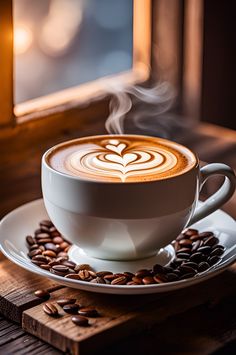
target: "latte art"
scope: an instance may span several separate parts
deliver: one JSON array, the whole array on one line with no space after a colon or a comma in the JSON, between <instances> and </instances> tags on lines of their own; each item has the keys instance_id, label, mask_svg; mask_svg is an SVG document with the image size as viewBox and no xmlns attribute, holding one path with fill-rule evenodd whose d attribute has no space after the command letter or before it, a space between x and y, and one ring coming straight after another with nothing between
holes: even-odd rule
<instances>
[{"instance_id":1,"label":"latte art","mask_svg":"<svg viewBox=\"0 0 236 355\"><path fill-rule=\"evenodd\" d=\"M164 140L150 137L136 136L123 136L108 137L110 136L93 137L93 139L85 138L76 141L72 141L69 145L62 145L62 148L55 151L51 156L49 160L51 166L55 169L65 173L85 179L101 181L122 182L149 181L161 179L170 176L174 176L178 174L180 170L185 171L187 167L191 166L191 159L181 151L175 143L164 144Z\"/></svg>"}]
</instances>

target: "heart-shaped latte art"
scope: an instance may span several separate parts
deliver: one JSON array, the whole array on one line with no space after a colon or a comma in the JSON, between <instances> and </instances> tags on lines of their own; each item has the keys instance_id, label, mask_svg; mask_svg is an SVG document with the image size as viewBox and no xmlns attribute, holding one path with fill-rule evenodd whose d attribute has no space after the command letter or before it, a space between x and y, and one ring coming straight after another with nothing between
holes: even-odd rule
<instances>
[{"instance_id":1,"label":"heart-shaped latte art","mask_svg":"<svg viewBox=\"0 0 236 355\"><path fill-rule=\"evenodd\" d=\"M171 169L177 164L177 159L174 154L163 147L148 146L140 144L141 145L136 144L135 147L127 145L127 142L111 139L104 146L91 148L91 147L87 150L76 151L68 157L68 162L70 169L81 175L89 176L102 179L113 178L124 182L128 179L148 175L159 174Z\"/></svg>"}]
</instances>

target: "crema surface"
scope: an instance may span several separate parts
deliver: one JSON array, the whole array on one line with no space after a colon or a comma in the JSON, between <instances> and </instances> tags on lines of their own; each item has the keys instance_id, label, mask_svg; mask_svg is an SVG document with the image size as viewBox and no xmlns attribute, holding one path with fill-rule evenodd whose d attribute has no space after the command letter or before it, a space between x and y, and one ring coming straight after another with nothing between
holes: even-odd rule
<instances>
[{"instance_id":1,"label":"crema surface","mask_svg":"<svg viewBox=\"0 0 236 355\"><path fill-rule=\"evenodd\" d=\"M116 135L110 136L98 136L88 137L71 141L58 145L50 151L46 158L49 165L57 171L83 179L88 180L114 182L137 182L158 180L176 176L182 174L195 166L197 162L195 155L186 148L176 143L162 139L151 137L131 135Z\"/></svg>"}]
</instances>

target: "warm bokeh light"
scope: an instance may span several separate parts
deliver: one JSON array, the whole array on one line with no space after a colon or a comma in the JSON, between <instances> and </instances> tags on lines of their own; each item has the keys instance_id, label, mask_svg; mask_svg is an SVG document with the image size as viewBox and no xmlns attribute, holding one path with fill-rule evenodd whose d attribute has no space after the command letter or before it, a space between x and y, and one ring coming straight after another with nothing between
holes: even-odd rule
<instances>
[{"instance_id":1,"label":"warm bokeh light","mask_svg":"<svg viewBox=\"0 0 236 355\"><path fill-rule=\"evenodd\" d=\"M31 45L33 40L33 36L32 32L30 28L24 25L19 25L14 28L14 53L17 55L25 53L29 48Z\"/></svg>"}]
</instances>

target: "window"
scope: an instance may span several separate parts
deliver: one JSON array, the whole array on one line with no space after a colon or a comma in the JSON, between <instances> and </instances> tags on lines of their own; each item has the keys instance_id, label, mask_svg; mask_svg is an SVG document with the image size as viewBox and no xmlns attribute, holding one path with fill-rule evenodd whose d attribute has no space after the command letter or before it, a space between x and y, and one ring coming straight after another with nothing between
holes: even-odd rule
<instances>
[{"instance_id":1,"label":"window","mask_svg":"<svg viewBox=\"0 0 236 355\"><path fill-rule=\"evenodd\" d=\"M132 69L133 7L133 0L46 0L42 1L22 0L14 0L14 17L14 88L15 96L14 100L16 104L43 96L109 75L120 73Z\"/></svg>"}]
</instances>

